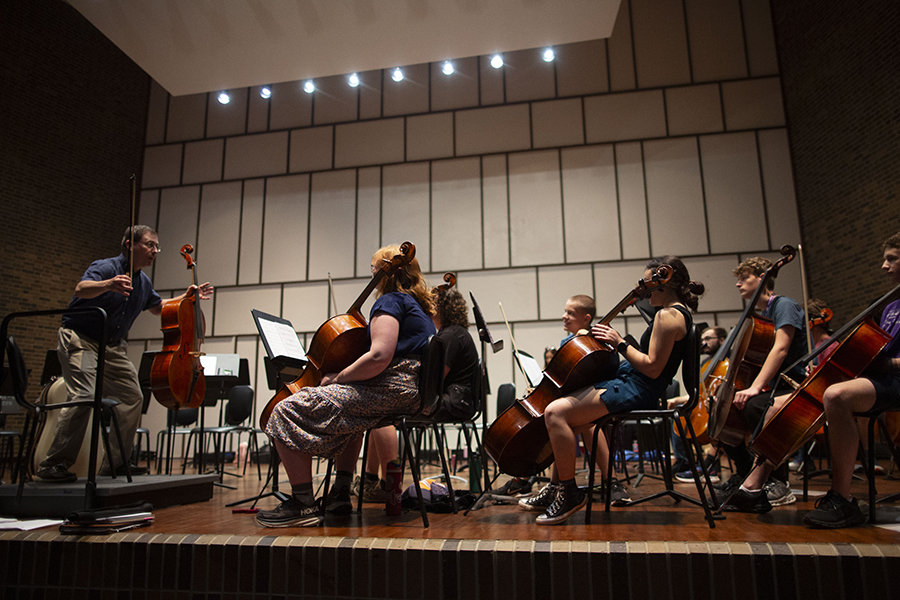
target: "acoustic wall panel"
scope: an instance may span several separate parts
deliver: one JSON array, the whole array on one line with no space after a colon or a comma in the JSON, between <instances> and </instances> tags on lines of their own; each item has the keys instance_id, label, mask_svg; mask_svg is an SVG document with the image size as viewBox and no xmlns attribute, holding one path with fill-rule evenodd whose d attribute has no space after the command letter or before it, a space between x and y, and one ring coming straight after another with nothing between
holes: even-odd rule
<instances>
[{"instance_id":1,"label":"acoustic wall panel","mask_svg":"<svg viewBox=\"0 0 900 600\"><path fill-rule=\"evenodd\" d=\"M186 270L186 262L179 251L183 245L190 244L196 248L200 186L163 189L161 194L158 225L161 251L155 259L154 278L154 288L158 290L185 290L191 283Z\"/></svg>"},{"instance_id":2,"label":"acoustic wall panel","mask_svg":"<svg viewBox=\"0 0 900 600\"><path fill-rule=\"evenodd\" d=\"M715 84L669 88L665 90L666 109L669 132L671 136L716 132L722 131L724 126L719 86Z\"/></svg>"},{"instance_id":3,"label":"acoustic wall panel","mask_svg":"<svg viewBox=\"0 0 900 600\"><path fill-rule=\"evenodd\" d=\"M139 195L139 202L137 220L138 224L143 224L148 226L155 230L157 229L160 190L142 190Z\"/></svg>"},{"instance_id":4,"label":"acoustic wall panel","mask_svg":"<svg viewBox=\"0 0 900 600\"><path fill-rule=\"evenodd\" d=\"M163 336L161 329L161 319L159 315L154 315L148 311L143 311L133 324L128 334L128 340L162 340ZM131 355L132 347L142 343L129 341L129 355ZM158 350L162 345L155 341L150 343L153 349ZM138 362L133 364L140 365L140 358L138 358ZM167 297L163 295L163 300ZM203 308L209 304L208 302Z\"/></svg>"},{"instance_id":5,"label":"acoustic wall panel","mask_svg":"<svg viewBox=\"0 0 900 600\"><path fill-rule=\"evenodd\" d=\"M250 88L248 102L247 133L253 133L262 132L268 130L270 99L262 98L260 94L262 86L255 86Z\"/></svg>"},{"instance_id":6,"label":"acoustic wall panel","mask_svg":"<svg viewBox=\"0 0 900 600\"><path fill-rule=\"evenodd\" d=\"M239 264L238 269L238 283L242 285L260 283L263 226L264 192L265 180L261 179L244 181L242 205Z\"/></svg>"},{"instance_id":7,"label":"acoustic wall panel","mask_svg":"<svg viewBox=\"0 0 900 600\"><path fill-rule=\"evenodd\" d=\"M357 179L356 258L356 265L355 276L362 277L370 275L371 256L381 245L381 167L359 169Z\"/></svg>"},{"instance_id":8,"label":"acoustic wall panel","mask_svg":"<svg viewBox=\"0 0 900 600\"><path fill-rule=\"evenodd\" d=\"M482 267L482 231L480 159L475 157L432 162L431 180L432 192L431 208L432 269L439 274L448 270L477 269Z\"/></svg>"},{"instance_id":9,"label":"acoustic wall panel","mask_svg":"<svg viewBox=\"0 0 900 600\"><path fill-rule=\"evenodd\" d=\"M294 130L290 134L290 151L289 168L290 172L299 172L325 170L333 168L333 150L334 130L333 126L326 126Z\"/></svg>"},{"instance_id":10,"label":"acoustic wall panel","mask_svg":"<svg viewBox=\"0 0 900 600\"><path fill-rule=\"evenodd\" d=\"M267 286L221 288L216 291L215 312L212 328L213 335L218 336L241 335L253 335L258 333L250 311L256 309L278 316L281 311L281 285L269 285Z\"/></svg>"},{"instance_id":11,"label":"acoustic wall panel","mask_svg":"<svg viewBox=\"0 0 900 600\"><path fill-rule=\"evenodd\" d=\"M684 6L687 19L693 80L697 82L742 78L747 76L747 69L740 0L720 0L716 2L705 0L685 0Z\"/></svg>"},{"instance_id":12,"label":"acoustic wall panel","mask_svg":"<svg viewBox=\"0 0 900 600\"><path fill-rule=\"evenodd\" d=\"M563 225L560 183L560 163L559 152L554 150L511 154L508 158L511 256L513 266L560 263L565 261L564 252Z\"/></svg>"},{"instance_id":13,"label":"acoustic wall panel","mask_svg":"<svg viewBox=\"0 0 900 600\"><path fill-rule=\"evenodd\" d=\"M612 34L607 40L607 45L609 60L610 91L632 90L636 88L636 79L634 53L631 24L630 1L621 1Z\"/></svg>"},{"instance_id":14,"label":"acoustic wall panel","mask_svg":"<svg viewBox=\"0 0 900 600\"><path fill-rule=\"evenodd\" d=\"M656 0L652 2L631 2L632 29L634 38L636 68L638 87L645 88L692 83L683 0Z\"/></svg>"},{"instance_id":15,"label":"acoustic wall panel","mask_svg":"<svg viewBox=\"0 0 900 600\"><path fill-rule=\"evenodd\" d=\"M640 142L630 142L615 145L616 170L619 199L619 213L622 241L622 257L626 259L650 257L650 245L642 147Z\"/></svg>"},{"instance_id":16,"label":"acoustic wall panel","mask_svg":"<svg viewBox=\"0 0 900 600\"><path fill-rule=\"evenodd\" d=\"M312 110L313 96L304 92L302 88L303 81L295 81L275 84L270 86L272 94L270 99L269 130L277 130L308 126L312 124Z\"/></svg>"},{"instance_id":17,"label":"acoustic wall panel","mask_svg":"<svg viewBox=\"0 0 900 600\"><path fill-rule=\"evenodd\" d=\"M491 56L480 56L479 60L480 97L479 102L481 106L495 105L504 103L505 99L505 73L502 68L496 69L491 66Z\"/></svg>"},{"instance_id":18,"label":"acoustic wall panel","mask_svg":"<svg viewBox=\"0 0 900 600\"><path fill-rule=\"evenodd\" d=\"M510 321L534 320L538 319L536 269L532 268L518 269L490 270L465 273L466 288L475 296L487 322L503 323L503 318L499 305L502 304L507 317ZM494 331L494 339L507 336L499 336ZM467 292L466 299L470 300Z\"/></svg>"},{"instance_id":19,"label":"acoustic wall panel","mask_svg":"<svg viewBox=\"0 0 900 600\"><path fill-rule=\"evenodd\" d=\"M617 260L621 258L615 162L612 145L571 148L561 150L562 168L563 209L565 232L566 262L581 262L601 260Z\"/></svg>"},{"instance_id":20,"label":"acoustic wall panel","mask_svg":"<svg viewBox=\"0 0 900 600\"><path fill-rule=\"evenodd\" d=\"M709 251L706 232L706 219L704 213L703 193L696 138L676 138L650 141L643 143L652 254L657 255L667 254L684 255L704 254Z\"/></svg>"},{"instance_id":21,"label":"acoustic wall panel","mask_svg":"<svg viewBox=\"0 0 900 600\"><path fill-rule=\"evenodd\" d=\"M734 130L785 126L785 120L781 94L780 79L776 77L729 82L722 83L722 92L724 104L726 130Z\"/></svg>"},{"instance_id":22,"label":"acoustic wall panel","mask_svg":"<svg viewBox=\"0 0 900 600\"><path fill-rule=\"evenodd\" d=\"M586 142L591 143L661 137L666 135L665 109L662 90L647 91L588 97L584 99Z\"/></svg>"},{"instance_id":23,"label":"acoustic wall panel","mask_svg":"<svg viewBox=\"0 0 900 600\"><path fill-rule=\"evenodd\" d=\"M524 150L531 147L531 141L529 107L526 103L516 105L460 111L456 113L456 148L457 156L477 154L486 154L507 151Z\"/></svg>"},{"instance_id":24,"label":"acoustic wall panel","mask_svg":"<svg viewBox=\"0 0 900 600\"><path fill-rule=\"evenodd\" d=\"M320 125L340 122L353 121L357 119L358 110L359 88L350 87L347 82L347 75L341 75L320 78L315 81L316 89L313 107L313 120L315 125Z\"/></svg>"},{"instance_id":25,"label":"acoustic wall panel","mask_svg":"<svg viewBox=\"0 0 900 600\"><path fill-rule=\"evenodd\" d=\"M555 84L555 61L547 62L542 59L541 49L528 49L504 53L504 64L506 91L506 102L521 102L525 101L552 98L556 97Z\"/></svg>"},{"instance_id":26,"label":"acoustic wall panel","mask_svg":"<svg viewBox=\"0 0 900 600\"><path fill-rule=\"evenodd\" d=\"M598 320L604 316L621 301L623 297L633 289L644 275L646 260L640 261L628 261L613 263L602 263L593 265L595 288L594 298L597 306ZM634 308L630 308L625 314L638 314ZM613 326L622 325L624 321L617 321ZM624 334L622 330L618 329L620 333Z\"/></svg>"},{"instance_id":27,"label":"acoustic wall panel","mask_svg":"<svg viewBox=\"0 0 900 600\"><path fill-rule=\"evenodd\" d=\"M265 283L298 281L306 279L307 267L309 196L309 175L296 175L268 179L266 186L263 232L262 273L261 281Z\"/></svg>"},{"instance_id":28,"label":"acoustic wall panel","mask_svg":"<svg viewBox=\"0 0 900 600\"><path fill-rule=\"evenodd\" d=\"M242 181L204 185L201 192L198 240L195 257L200 281L208 281L216 285L233 285L237 283L237 273L240 242Z\"/></svg>"},{"instance_id":29,"label":"acoustic wall panel","mask_svg":"<svg viewBox=\"0 0 900 600\"><path fill-rule=\"evenodd\" d=\"M452 112L407 117L406 122L406 160L412 161L452 157L454 153L454 116Z\"/></svg>"},{"instance_id":30,"label":"acoustic wall panel","mask_svg":"<svg viewBox=\"0 0 900 600\"><path fill-rule=\"evenodd\" d=\"M443 62L435 62L430 65L431 87L431 111L442 111L479 106L479 85L478 57L473 57L452 60L454 71L449 76L442 72Z\"/></svg>"},{"instance_id":31,"label":"acoustic wall panel","mask_svg":"<svg viewBox=\"0 0 900 600\"><path fill-rule=\"evenodd\" d=\"M755 135L752 131L743 133L700 136L700 147L711 253L739 252L768 246L767 231Z\"/></svg>"},{"instance_id":32,"label":"acoustic wall panel","mask_svg":"<svg viewBox=\"0 0 900 600\"><path fill-rule=\"evenodd\" d=\"M183 183L187 184L220 181L222 177L224 138L194 142L189 142L184 145L184 158Z\"/></svg>"},{"instance_id":33,"label":"acoustic wall panel","mask_svg":"<svg viewBox=\"0 0 900 600\"><path fill-rule=\"evenodd\" d=\"M176 185L180 184L181 172L182 152L183 144L170 144L162 146L150 146L145 148L143 171L141 182L142 188L147 188Z\"/></svg>"},{"instance_id":34,"label":"acoustic wall panel","mask_svg":"<svg viewBox=\"0 0 900 600\"><path fill-rule=\"evenodd\" d=\"M384 73L381 69L373 71L369 71L358 73L360 79L359 94L360 113L359 118L364 120L378 118L382 116L382 93L381 95L383 77Z\"/></svg>"},{"instance_id":35,"label":"acoustic wall panel","mask_svg":"<svg viewBox=\"0 0 900 600\"><path fill-rule=\"evenodd\" d=\"M539 319L544 320L551 320L558 323L560 338L564 335L561 330L562 324L562 318L567 300L574 295L583 294L593 297L594 293L593 270L590 264L547 267L539 267L537 279L539 302ZM555 343L546 345L559 345Z\"/></svg>"},{"instance_id":36,"label":"acoustic wall panel","mask_svg":"<svg viewBox=\"0 0 900 600\"><path fill-rule=\"evenodd\" d=\"M180 96L170 96L167 124L166 142L172 142L201 139L204 137L205 129L207 102L207 93Z\"/></svg>"},{"instance_id":37,"label":"acoustic wall panel","mask_svg":"<svg viewBox=\"0 0 900 600\"><path fill-rule=\"evenodd\" d=\"M218 101L218 92L208 93L207 108L206 138L210 138L242 134L246 131L248 88L227 90L230 100L227 104L223 104Z\"/></svg>"},{"instance_id":38,"label":"acoustic wall panel","mask_svg":"<svg viewBox=\"0 0 900 600\"><path fill-rule=\"evenodd\" d=\"M554 48L556 59L555 63L557 87L557 96L562 97L604 93L609 91L606 44L604 39L600 39L564 45Z\"/></svg>"},{"instance_id":39,"label":"acoustic wall panel","mask_svg":"<svg viewBox=\"0 0 900 600\"><path fill-rule=\"evenodd\" d=\"M484 268L492 268L510 266L509 203L507 168L507 155L494 155L481 157L482 171L482 188L483 220L482 240L484 251Z\"/></svg>"},{"instance_id":40,"label":"acoustic wall panel","mask_svg":"<svg viewBox=\"0 0 900 600\"><path fill-rule=\"evenodd\" d=\"M335 168L342 168L401 162L404 158L404 148L405 124L402 118L336 125L335 132Z\"/></svg>"},{"instance_id":41,"label":"acoustic wall panel","mask_svg":"<svg viewBox=\"0 0 900 600\"><path fill-rule=\"evenodd\" d=\"M309 269L308 278L313 279L325 279L330 272L333 278L354 277L355 226L356 206L356 170L344 170L313 174L310 198Z\"/></svg>"},{"instance_id":42,"label":"acoustic wall panel","mask_svg":"<svg viewBox=\"0 0 900 600\"><path fill-rule=\"evenodd\" d=\"M282 174L287 171L287 155L288 137L287 132L275 132L229 138L226 142L224 179L228 180Z\"/></svg>"},{"instance_id":43,"label":"acoustic wall panel","mask_svg":"<svg viewBox=\"0 0 900 600\"><path fill-rule=\"evenodd\" d=\"M393 68L384 70L383 87L383 116L387 117L427 112L429 108L429 64L402 66L403 79L398 82L393 80L392 75Z\"/></svg>"},{"instance_id":44,"label":"acoustic wall panel","mask_svg":"<svg viewBox=\"0 0 900 600\"><path fill-rule=\"evenodd\" d=\"M579 145L584 143L584 125L582 111L582 103L580 98L536 102L532 104L531 114L534 148L540 148L560 146Z\"/></svg>"},{"instance_id":45,"label":"acoustic wall panel","mask_svg":"<svg viewBox=\"0 0 900 600\"><path fill-rule=\"evenodd\" d=\"M705 292L700 300L700 311L740 311L744 309L740 295L735 285L737 280L732 271L741 262L736 255L728 254L716 256L697 256L683 259L692 279L703 283L705 287Z\"/></svg>"},{"instance_id":46,"label":"acoustic wall panel","mask_svg":"<svg viewBox=\"0 0 900 600\"><path fill-rule=\"evenodd\" d=\"M416 245L416 256L423 271L430 271L430 247L429 163L412 163L385 167L383 171L382 190L382 245L399 244L408 240Z\"/></svg>"},{"instance_id":47,"label":"acoustic wall panel","mask_svg":"<svg viewBox=\"0 0 900 600\"><path fill-rule=\"evenodd\" d=\"M749 67L749 74L754 77L778 74L778 64L774 30L771 14L771 8L769 0L741 0L743 15L744 29L747 33L746 38Z\"/></svg>"},{"instance_id":48,"label":"acoustic wall panel","mask_svg":"<svg viewBox=\"0 0 900 600\"><path fill-rule=\"evenodd\" d=\"M283 295L283 311L281 316L290 321L294 329L301 332L315 332L326 320L335 315L329 293L328 280L298 284L288 284L284 286ZM338 304L338 311L343 311L349 308L350 304Z\"/></svg>"},{"instance_id":49,"label":"acoustic wall panel","mask_svg":"<svg viewBox=\"0 0 900 600\"><path fill-rule=\"evenodd\" d=\"M798 211L794 191L794 184L786 129L758 131L758 136L769 237L772 246L778 248L785 244L797 245L801 241Z\"/></svg>"}]
</instances>

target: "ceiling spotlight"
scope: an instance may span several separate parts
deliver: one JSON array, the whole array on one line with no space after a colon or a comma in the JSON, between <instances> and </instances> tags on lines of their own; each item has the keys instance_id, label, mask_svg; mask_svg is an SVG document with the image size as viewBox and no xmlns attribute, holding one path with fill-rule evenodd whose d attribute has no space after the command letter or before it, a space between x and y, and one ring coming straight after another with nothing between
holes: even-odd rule
<instances>
[{"instance_id":1,"label":"ceiling spotlight","mask_svg":"<svg viewBox=\"0 0 900 600\"><path fill-rule=\"evenodd\" d=\"M310 94L314 92L316 88L314 83L312 80L308 80L303 84L303 89L306 93Z\"/></svg>"},{"instance_id":2,"label":"ceiling spotlight","mask_svg":"<svg viewBox=\"0 0 900 600\"><path fill-rule=\"evenodd\" d=\"M395 82L399 82L403 80L404 76L401 68L397 67L392 72L391 77Z\"/></svg>"},{"instance_id":3,"label":"ceiling spotlight","mask_svg":"<svg viewBox=\"0 0 900 600\"><path fill-rule=\"evenodd\" d=\"M263 86L260 90L260 96L265 99L266 99L270 98L272 94L271 89L267 86Z\"/></svg>"},{"instance_id":4,"label":"ceiling spotlight","mask_svg":"<svg viewBox=\"0 0 900 600\"><path fill-rule=\"evenodd\" d=\"M555 59L555 54L553 48L547 48L542 52L542 57L545 62L551 62Z\"/></svg>"},{"instance_id":5,"label":"ceiling spotlight","mask_svg":"<svg viewBox=\"0 0 900 600\"><path fill-rule=\"evenodd\" d=\"M454 66L452 62L450 61L445 61L442 66L442 72L446 75L451 75L454 71Z\"/></svg>"},{"instance_id":6,"label":"ceiling spotlight","mask_svg":"<svg viewBox=\"0 0 900 600\"><path fill-rule=\"evenodd\" d=\"M230 97L228 93L226 92L220 92L217 98L220 103L224 105L229 103L230 101Z\"/></svg>"},{"instance_id":7,"label":"ceiling spotlight","mask_svg":"<svg viewBox=\"0 0 900 600\"><path fill-rule=\"evenodd\" d=\"M498 69L502 67L504 63L503 59L501 55L497 54L492 57L490 63L493 68Z\"/></svg>"},{"instance_id":8,"label":"ceiling spotlight","mask_svg":"<svg viewBox=\"0 0 900 600\"><path fill-rule=\"evenodd\" d=\"M354 87L355 87L359 86L360 82L360 80L357 73L352 73L348 78L348 82L349 86Z\"/></svg>"}]
</instances>

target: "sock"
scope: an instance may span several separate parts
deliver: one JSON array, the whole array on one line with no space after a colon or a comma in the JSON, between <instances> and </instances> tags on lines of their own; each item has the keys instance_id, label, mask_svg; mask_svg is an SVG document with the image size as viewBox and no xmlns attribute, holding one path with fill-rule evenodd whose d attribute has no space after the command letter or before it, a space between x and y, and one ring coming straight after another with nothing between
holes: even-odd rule
<instances>
[{"instance_id":1,"label":"sock","mask_svg":"<svg viewBox=\"0 0 900 600\"><path fill-rule=\"evenodd\" d=\"M568 480L562 481L562 479L559 483L560 486L565 488L568 491L575 491L578 487L574 478Z\"/></svg>"},{"instance_id":2,"label":"sock","mask_svg":"<svg viewBox=\"0 0 900 600\"><path fill-rule=\"evenodd\" d=\"M304 504L309 505L313 504L315 501L312 482L308 482L291 486L292 495Z\"/></svg>"},{"instance_id":3,"label":"sock","mask_svg":"<svg viewBox=\"0 0 900 600\"><path fill-rule=\"evenodd\" d=\"M758 494L763 491L760 489L752 490L747 488L743 485L741 485L740 489L750 494L754 495Z\"/></svg>"},{"instance_id":4,"label":"sock","mask_svg":"<svg viewBox=\"0 0 900 600\"><path fill-rule=\"evenodd\" d=\"M374 481L376 482L380 480L378 475L369 472L365 472L364 475L365 480L370 481Z\"/></svg>"},{"instance_id":5,"label":"sock","mask_svg":"<svg viewBox=\"0 0 900 600\"><path fill-rule=\"evenodd\" d=\"M349 488L351 484L353 473L349 471L337 470L334 485L334 489L337 490L345 487Z\"/></svg>"}]
</instances>

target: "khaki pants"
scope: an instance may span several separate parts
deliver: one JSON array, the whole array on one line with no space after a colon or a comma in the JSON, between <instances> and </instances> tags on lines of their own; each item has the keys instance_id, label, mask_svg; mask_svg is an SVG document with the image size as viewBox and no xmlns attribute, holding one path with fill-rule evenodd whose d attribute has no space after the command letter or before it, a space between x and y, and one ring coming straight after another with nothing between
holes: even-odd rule
<instances>
[{"instance_id":1,"label":"khaki pants","mask_svg":"<svg viewBox=\"0 0 900 600\"><path fill-rule=\"evenodd\" d=\"M136 431L139 424L143 399L136 370L126 354L127 343L123 340L106 347L103 386L103 397L117 399L121 404L115 408L126 456L130 456ZM95 385L99 344L88 338L79 336L75 331L61 327L58 332L58 354L67 388L69 401L80 400L93 400ZM41 468L60 465L68 469L76 462L92 413L91 407L60 408L56 434L45 460L41 462ZM121 465L116 435L113 429L110 439L115 469ZM108 455L100 469L104 471L109 468Z\"/></svg>"}]
</instances>

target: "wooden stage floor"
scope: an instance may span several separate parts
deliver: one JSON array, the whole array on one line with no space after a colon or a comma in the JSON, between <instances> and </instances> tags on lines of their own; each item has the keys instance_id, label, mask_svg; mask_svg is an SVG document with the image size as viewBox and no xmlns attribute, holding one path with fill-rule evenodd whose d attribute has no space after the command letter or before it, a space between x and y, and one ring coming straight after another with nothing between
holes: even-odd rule
<instances>
[{"instance_id":1,"label":"wooden stage floor","mask_svg":"<svg viewBox=\"0 0 900 600\"><path fill-rule=\"evenodd\" d=\"M604 513L602 502L595 504L591 525L584 524L584 510L573 516L563 525L542 528L533 524L537 513L524 511L513 505L488 505L468 514L429 514L430 527L424 529L418 511L409 511L398 517L384 515L383 505L365 504L362 513L343 517L328 515L323 527L266 529L257 525L253 514L234 514L227 504L259 494L264 485L248 467L247 477L239 478L226 475L223 482L239 489L233 490L216 487L211 501L156 510L156 523L143 532L243 536L334 536L344 538L474 539L479 540L548 540L664 541L900 544L900 532L877 526L866 526L833 531L811 529L802 524L803 514L813 509L816 498L829 488L828 475L821 475L811 480L809 501L802 502L802 480L793 472L791 485L799 501L787 506L777 507L765 515L726 513L726 519L717 521L714 529L709 529L701 508L686 502L677 503L666 497L632 507L612 508L610 513ZM629 489L633 500L664 488L661 481L646 476L638 487ZM900 527L900 505L878 505L879 525L895 522ZM900 479L877 477L879 496L900 491ZM866 503L866 481L862 479L854 482L854 494ZM695 485L676 483L676 489L696 498ZM259 508L273 508L278 502L272 497L259 501ZM291 490L286 478L282 476L280 491ZM425 476L438 473L438 469L426 468ZM407 484L412 482L407 469Z\"/></svg>"}]
</instances>

